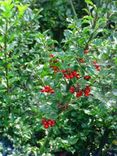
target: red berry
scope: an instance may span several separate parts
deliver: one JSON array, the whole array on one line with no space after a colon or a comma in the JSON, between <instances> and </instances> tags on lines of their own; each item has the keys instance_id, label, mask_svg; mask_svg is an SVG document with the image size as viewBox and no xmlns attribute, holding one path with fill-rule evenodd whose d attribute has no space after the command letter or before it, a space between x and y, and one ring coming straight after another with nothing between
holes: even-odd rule
<instances>
[{"instance_id":1,"label":"red berry","mask_svg":"<svg viewBox=\"0 0 117 156\"><path fill-rule=\"evenodd\" d=\"M50 88L49 93L53 94L55 92L53 91L55 90L51 89Z\"/></svg>"},{"instance_id":2,"label":"red berry","mask_svg":"<svg viewBox=\"0 0 117 156\"><path fill-rule=\"evenodd\" d=\"M82 90L81 90L76 93L76 97L81 97L83 94Z\"/></svg>"},{"instance_id":3,"label":"red berry","mask_svg":"<svg viewBox=\"0 0 117 156\"><path fill-rule=\"evenodd\" d=\"M74 77L78 74L76 73L78 72L74 71L72 73Z\"/></svg>"},{"instance_id":4,"label":"red berry","mask_svg":"<svg viewBox=\"0 0 117 156\"><path fill-rule=\"evenodd\" d=\"M55 120L51 120L51 125L49 126L54 126L55 124Z\"/></svg>"},{"instance_id":5,"label":"red berry","mask_svg":"<svg viewBox=\"0 0 117 156\"><path fill-rule=\"evenodd\" d=\"M78 75L76 71L71 71L71 69L66 69L68 70L61 70L61 72L65 75L63 76L67 79L71 79L75 77L77 78L81 78L80 77L79 73Z\"/></svg>"},{"instance_id":6,"label":"red berry","mask_svg":"<svg viewBox=\"0 0 117 156\"><path fill-rule=\"evenodd\" d=\"M49 128L49 125L48 124L44 124L44 128L47 129Z\"/></svg>"},{"instance_id":7,"label":"red berry","mask_svg":"<svg viewBox=\"0 0 117 156\"><path fill-rule=\"evenodd\" d=\"M80 63L84 63L86 61L82 58L80 58L79 61Z\"/></svg>"},{"instance_id":8,"label":"red berry","mask_svg":"<svg viewBox=\"0 0 117 156\"><path fill-rule=\"evenodd\" d=\"M84 50L84 54L90 53L89 52L89 51L90 50L86 49Z\"/></svg>"},{"instance_id":9,"label":"red berry","mask_svg":"<svg viewBox=\"0 0 117 156\"><path fill-rule=\"evenodd\" d=\"M52 127L53 126L55 125L55 120L53 120L49 119L48 121L48 125Z\"/></svg>"},{"instance_id":10,"label":"red berry","mask_svg":"<svg viewBox=\"0 0 117 156\"><path fill-rule=\"evenodd\" d=\"M66 70L61 70L62 73L66 73Z\"/></svg>"},{"instance_id":11,"label":"red berry","mask_svg":"<svg viewBox=\"0 0 117 156\"><path fill-rule=\"evenodd\" d=\"M72 85L69 90L71 92L69 93L74 93L75 91L75 89Z\"/></svg>"},{"instance_id":12,"label":"red berry","mask_svg":"<svg viewBox=\"0 0 117 156\"><path fill-rule=\"evenodd\" d=\"M101 69L99 65L97 64L96 63L95 67L97 71L100 71Z\"/></svg>"},{"instance_id":13,"label":"red berry","mask_svg":"<svg viewBox=\"0 0 117 156\"><path fill-rule=\"evenodd\" d=\"M74 77L79 78L80 78L80 75L75 71L72 72L72 73Z\"/></svg>"},{"instance_id":14,"label":"red berry","mask_svg":"<svg viewBox=\"0 0 117 156\"><path fill-rule=\"evenodd\" d=\"M88 91L90 91L90 89L91 91L90 86L86 86L85 90Z\"/></svg>"},{"instance_id":15,"label":"red berry","mask_svg":"<svg viewBox=\"0 0 117 156\"><path fill-rule=\"evenodd\" d=\"M44 127L45 128L47 128L45 129L49 128L48 120L44 118L42 119L42 123Z\"/></svg>"},{"instance_id":16,"label":"red berry","mask_svg":"<svg viewBox=\"0 0 117 156\"><path fill-rule=\"evenodd\" d=\"M90 94L90 90L91 92L90 86L86 86L86 88L84 90L84 94L85 96L89 96Z\"/></svg>"},{"instance_id":17,"label":"red berry","mask_svg":"<svg viewBox=\"0 0 117 156\"><path fill-rule=\"evenodd\" d=\"M45 86L44 89L41 90L41 92L43 92L52 93L50 94L54 93L54 90L49 86Z\"/></svg>"},{"instance_id":18,"label":"red berry","mask_svg":"<svg viewBox=\"0 0 117 156\"><path fill-rule=\"evenodd\" d=\"M97 71L100 71L101 69L100 65L95 61L93 61L93 63Z\"/></svg>"},{"instance_id":19,"label":"red berry","mask_svg":"<svg viewBox=\"0 0 117 156\"><path fill-rule=\"evenodd\" d=\"M90 92L85 91L84 94L85 96L89 96L90 94Z\"/></svg>"},{"instance_id":20,"label":"red berry","mask_svg":"<svg viewBox=\"0 0 117 156\"><path fill-rule=\"evenodd\" d=\"M69 75L70 79L74 78L74 75L72 73Z\"/></svg>"},{"instance_id":21,"label":"red berry","mask_svg":"<svg viewBox=\"0 0 117 156\"><path fill-rule=\"evenodd\" d=\"M64 74L64 76L66 79L70 79L70 76L68 74Z\"/></svg>"},{"instance_id":22,"label":"red berry","mask_svg":"<svg viewBox=\"0 0 117 156\"><path fill-rule=\"evenodd\" d=\"M88 75L84 76L85 81L86 80L88 80L92 77Z\"/></svg>"},{"instance_id":23,"label":"red berry","mask_svg":"<svg viewBox=\"0 0 117 156\"><path fill-rule=\"evenodd\" d=\"M49 89L51 87L47 85L48 86L43 87L46 89Z\"/></svg>"},{"instance_id":24,"label":"red berry","mask_svg":"<svg viewBox=\"0 0 117 156\"><path fill-rule=\"evenodd\" d=\"M49 55L51 59L52 58L55 56L52 54Z\"/></svg>"}]
</instances>

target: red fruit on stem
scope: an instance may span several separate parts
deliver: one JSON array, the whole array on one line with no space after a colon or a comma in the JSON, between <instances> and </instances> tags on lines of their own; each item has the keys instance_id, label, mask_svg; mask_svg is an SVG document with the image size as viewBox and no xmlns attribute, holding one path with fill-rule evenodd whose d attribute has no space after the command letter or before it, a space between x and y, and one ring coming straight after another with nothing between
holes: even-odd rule
<instances>
[{"instance_id":1,"label":"red fruit on stem","mask_svg":"<svg viewBox=\"0 0 117 156\"><path fill-rule=\"evenodd\" d=\"M76 93L76 97L81 97L83 94L82 90L81 90Z\"/></svg>"},{"instance_id":2,"label":"red fruit on stem","mask_svg":"<svg viewBox=\"0 0 117 156\"><path fill-rule=\"evenodd\" d=\"M54 91L50 86L44 86L44 88L40 91L43 92L52 93L50 94L54 93Z\"/></svg>"},{"instance_id":3,"label":"red fruit on stem","mask_svg":"<svg viewBox=\"0 0 117 156\"><path fill-rule=\"evenodd\" d=\"M72 73L69 75L70 79L74 78L74 75Z\"/></svg>"},{"instance_id":4,"label":"red fruit on stem","mask_svg":"<svg viewBox=\"0 0 117 156\"><path fill-rule=\"evenodd\" d=\"M50 89L49 93L53 94L54 92L54 90L52 89Z\"/></svg>"},{"instance_id":5,"label":"red fruit on stem","mask_svg":"<svg viewBox=\"0 0 117 156\"><path fill-rule=\"evenodd\" d=\"M70 76L68 74L64 74L64 76L66 79L70 79Z\"/></svg>"},{"instance_id":6,"label":"red fruit on stem","mask_svg":"<svg viewBox=\"0 0 117 156\"><path fill-rule=\"evenodd\" d=\"M72 73L74 77L78 74L76 73L78 72L74 71Z\"/></svg>"},{"instance_id":7,"label":"red fruit on stem","mask_svg":"<svg viewBox=\"0 0 117 156\"><path fill-rule=\"evenodd\" d=\"M55 56L52 54L49 55L51 59L52 58Z\"/></svg>"},{"instance_id":8,"label":"red fruit on stem","mask_svg":"<svg viewBox=\"0 0 117 156\"><path fill-rule=\"evenodd\" d=\"M99 65L97 64L96 63L95 67L97 71L100 71L101 69Z\"/></svg>"},{"instance_id":9,"label":"red fruit on stem","mask_svg":"<svg viewBox=\"0 0 117 156\"><path fill-rule=\"evenodd\" d=\"M86 61L82 58L80 58L79 61L80 63L84 63Z\"/></svg>"},{"instance_id":10,"label":"red fruit on stem","mask_svg":"<svg viewBox=\"0 0 117 156\"><path fill-rule=\"evenodd\" d=\"M86 80L88 80L92 77L88 75L84 76L85 81Z\"/></svg>"},{"instance_id":11,"label":"red fruit on stem","mask_svg":"<svg viewBox=\"0 0 117 156\"><path fill-rule=\"evenodd\" d=\"M80 78L80 75L75 71L70 70L72 69L69 69L65 70L61 70L62 74L63 73L65 78L67 79L71 79L75 77L78 78Z\"/></svg>"},{"instance_id":12,"label":"red fruit on stem","mask_svg":"<svg viewBox=\"0 0 117 156\"><path fill-rule=\"evenodd\" d=\"M84 91L84 94L86 97L90 95L90 92L88 92Z\"/></svg>"},{"instance_id":13,"label":"red fruit on stem","mask_svg":"<svg viewBox=\"0 0 117 156\"><path fill-rule=\"evenodd\" d=\"M86 88L84 90L84 94L85 96L89 96L90 94L90 90L91 92L90 86L86 86Z\"/></svg>"},{"instance_id":14,"label":"red fruit on stem","mask_svg":"<svg viewBox=\"0 0 117 156\"><path fill-rule=\"evenodd\" d=\"M51 120L51 125L49 126L54 126L55 124L55 120Z\"/></svg>"},{"instance_id":15,"label":"red fruit on stem","mask_svg":"<svg viewBox=\"0 0 117 156\"><path fill-rule=\"evenodd\" d=\"M93 61L93 63L97 71L100 71L101 69L100 65L95 61Z\"/></svg>"},{"instance_id":16,"label":"red fruit on stem","mask_svg":"<svg viewBox=\"0 0 117 156\"><path fill-rule=\"evenodd\" d=\"M49 128L49 125L48 124L44 124L44 128L47 129Z\"/></svg>"},{"instance_id":17,"label":"red fruit on stem","mask_svg":"<svg viewBox=\"0 0 117 156\"><path fill-rule=\"evenodd\" d=\"M48 125L52 127L53 126L55 125L55 120L53 120L49 119L48 121Z\"/></svg>"},{"instance_id":18,"label":"red fruit on stem","mask_svg":"<svg viewBox=\"0 0 117 156\"><path fill-rule=\"evenodd\" d=\"M88 91L90 91L90 89L91 91L90 86L86 86L85 90Z\"/></svg>"},{"instance_id":19,"label":"red fruit on stem","mask_svg":"<svg viewBox=\"0 0 117 156\"><path fill-rule=\"evenodd\" d=\"M72 73L74 77L79 78L80 78L80 75L75 71L72 72Z\"/></svg>"},{"instance_id":20,"label":"red fruit on stem","mask_svg":"<svg viewBox=\"0 0 117 156\"><path fill-rule=\"evenodd\" d=\"M89 52L89 51L90 50L86 49L84 50L84 54L90 53Z\"/></svg>"},{"instance_id":21,"label":"red fruit on stem","mask_svg":"<svg viewBox=\"0 0 117 156\"><path fill-rule=\"evenodd\" d=\"M48 122L49 126L51 126L51 119L49 119Z\"/></svg>"},{"instance_id":22,"label":"red fruit on stem","mask_svg":"<svg viewBox=\"0 0 117 156\"><path fill-rule=\"evenodd\" d=\"M69 93L74 93L75 91L75 89L72 85L69 90L71 92Z\"/></svg>"}]
</instances>

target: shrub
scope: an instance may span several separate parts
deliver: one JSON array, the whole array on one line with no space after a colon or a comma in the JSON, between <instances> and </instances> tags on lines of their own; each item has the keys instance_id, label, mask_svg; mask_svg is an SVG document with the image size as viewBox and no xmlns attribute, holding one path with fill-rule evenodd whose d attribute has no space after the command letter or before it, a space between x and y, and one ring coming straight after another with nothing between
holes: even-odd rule
<instances>
[{"instance_id":1,"label":"shrub","mask_svg":"<svg viewBox=\"0 0 117 156\"><path fill-rule=\"evenodd\" d=\"M1 108L0 115L1 120L0 125L0 132L3 139L10 141L13 146L13 155L55 155L55 153L67 151L75 155L79 155L83 156L88 155L104 155L108 149L112 146L112 141L115 145L117 140L114 140L116 129L116 87L116 68L117 64L116 55L116 31L114 28L110 31L107 26L108 18L103 7L98 9L91 1L87 0L87 9L83 9L87 12L87 15L80 19L66 19L69 23L68 27L65 31L61 49L53 46L57 42L48 37L45 32L40 33L38 19L40 15L40 10L32 10L29 5L20 3L19 1L6 0L4 1L0 1L0 40L1 46L0 61L0 83L0 104ZM113 9L113 18L115 18L115 13Z\"/></svg>"}]
</instances>

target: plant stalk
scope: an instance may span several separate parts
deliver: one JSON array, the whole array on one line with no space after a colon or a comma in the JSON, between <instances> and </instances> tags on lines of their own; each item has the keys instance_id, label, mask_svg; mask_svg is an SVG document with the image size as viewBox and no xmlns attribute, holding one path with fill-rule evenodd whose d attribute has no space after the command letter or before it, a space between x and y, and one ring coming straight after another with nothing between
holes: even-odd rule
<instances>
[{"instance_id":1,"label":"plant stalk","mask_svg":"<svg viewBox=\"0 0 117 156\"><path fill-rule=\"evenodd\" d=\"M91 34L85 46L85 49L87 49L91 40L93 39L95 32L95 30L97 22L98 16L97 12L96 10L96 15L95 15L92 27L93 30L94 28L94 30Z\"/></svg>"},{"instance_id":2,"label":"plant stalk","mask_svg":"<svg viewBox=\"0 0 117 156\"><path fill-rule=\"evenodd\" d=\"M71 7L73 11L75 19L76 18L77 19L78 18L77 15L76 11L74 7L73 2L74 1L70 0Z\"/></svg>"}]
</instances>

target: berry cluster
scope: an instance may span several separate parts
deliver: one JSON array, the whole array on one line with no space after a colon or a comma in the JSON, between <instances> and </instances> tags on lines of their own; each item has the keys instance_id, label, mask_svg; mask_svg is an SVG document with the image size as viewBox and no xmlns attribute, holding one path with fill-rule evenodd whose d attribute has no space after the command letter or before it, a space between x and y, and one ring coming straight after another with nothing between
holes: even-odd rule
<instances>
[{"instance_id":1,"label":"berry cluster","mask_svg":"<svg viewBox=\"0 0 117 156\"><path fill-rule=\"evenodd\" d=\"M44 86L44 88L40 91L43 92L52 93L50 94L54 93L54 91L50 86Z\"/></svg>"},{"instance_id":2,"label":"berry cluster","mask_svg":"<svg viewBox=\"0 0 117 156\"><path fill-rule=\"evenodd\" d=\"M91 89L90 86L86 86L86 87L83 91L85 96L89 96L90 94Z\"/></svg>"},{"instance_id":3,"label":"berry cluster","mask_svg":"<svg viewBox=\"0 0 117 156\"><path fill-rule=\"evenodd\" d=\"M47 128L55 126L55 122L56 124L55 120L51 119L44 119L46 118L42 119L42 124L44 128L49 129Z\"/></svg>"},{"instance_id":4,"label":"berry cluster","mask_svg":"<svg viewBox=\"0 0 117 156\"><path fill-rule=\"evenodd\" d=\"M80 77L80 75L74 70L72 71L71 69L67 69L65 70L61 70L61 71L66 79L72 79L76 77L78 80Z\"/></svg>"},{"instance_id":5,"label":"berry cluster","mask_svg":"<svg viewBox=\"0 0 117 156\"><path fill-rule=\"evenodd\" d=\"M69 93L73 93L72 94L76 92L76 97L80 97L83 96L84 93L84 96L89 96L90 94L90 90L91 92L90 86L87 86L82 90L79 89L77 92L77 89L73 86L71 86L69 90L71 92Z\"/></svg>"}]
</instances>

